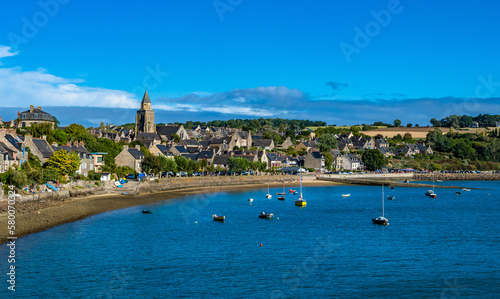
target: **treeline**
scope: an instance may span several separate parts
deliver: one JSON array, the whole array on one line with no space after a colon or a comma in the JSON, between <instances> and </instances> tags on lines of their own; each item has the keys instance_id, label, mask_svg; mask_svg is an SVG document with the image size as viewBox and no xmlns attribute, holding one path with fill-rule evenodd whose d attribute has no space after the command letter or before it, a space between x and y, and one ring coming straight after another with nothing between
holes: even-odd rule
<instances>
[{"instance_id":1,"label":"treeline","mask_svg":"<svg viewBox=\"0 0 500 299\"><path fill-rule=\"evenodd\" d=\"M326 126L326 122L320 121L274 118L275 119L267 118L261 118L257 119L240 119L220 120L216 120L205 122L196 121L178 122L172 123L175 125L183 125L187 130L197 126L207 126L235 128L254 131L266 128L280 129L281 131L285 131L286 129L297 130L301 130L311 126Z\"/></svg>"},{"instance_id":2,"label":"treeline","mask_svg":"<svg viewBox=\"0 0 500 299\"><path fill-rule=\"evenodd\" d=\"M500 121L500 115L480 114L478 116L474 117L466 115L458 116L460 115L454 115L448 116L440 120L435 119L437 118L431 118L430 123L435 127L452 127L454 128L473 127L474 122L478 123L479 127L495 127L497 121Z\"/></svg>"}]
</instances>

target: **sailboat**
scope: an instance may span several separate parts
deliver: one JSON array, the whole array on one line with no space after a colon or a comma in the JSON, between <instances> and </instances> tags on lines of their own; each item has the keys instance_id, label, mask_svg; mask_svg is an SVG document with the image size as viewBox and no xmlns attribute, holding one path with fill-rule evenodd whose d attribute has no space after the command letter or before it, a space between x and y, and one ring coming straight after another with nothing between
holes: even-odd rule
<instances>
[{"instance_id":1,"label":"sailboat","mask_svg":"<svg viewBox=\"0 0 500 299\"><path fill-rule=\"evenodd\" d=\"M269 192L269 182L268 184L268 193L266 194L266 198L269 199L273 198L272 197L272 196Z\"/></svg>"},{"instance_id":2,"label":"sailboat","mask_svg":"<svg viewBox=\"0 0 500 299\"><path fill-rule=\"evenodd\" d=\"M382 183L382 216L380 216L376 218L372 218L372 221L374 224L389 225L388 219L384 217L384 187Z\"/></svg>"},{"instance_id":3,"label":"sailboat","mask_svg":"<svg viewBox=\"0 0 500 299\"><path fill-rule=\"evenodd\" d=\"M436 198L437 196L435 192L434 191L435 186L434 183L434 173L433 175L433 188L432 193L428 195L430 198Z\"/></svg>"},{"instance_id":4,"label":"sailboat","mask_svg":"<svg viewBox=\"0 0 500 299\"><path fill-rule=\"evenodd\" d=\"M278 197L278 200L285 200L285 183L283 186L283 191L282 196Z\"/></svg>"},{"instance_id":5,"label":"sailboat","mask_svg":"<svg viewBox=\"0 0 500 299\"><path fill-rule=\"evenodd\" d=\"M305 207L307 204L307 202L304 198L303 200L302 189L302 171L298 170L300 171L300 194L298 199L296 200L295 201L295 206Z\"/></svg>"}]
</instances>

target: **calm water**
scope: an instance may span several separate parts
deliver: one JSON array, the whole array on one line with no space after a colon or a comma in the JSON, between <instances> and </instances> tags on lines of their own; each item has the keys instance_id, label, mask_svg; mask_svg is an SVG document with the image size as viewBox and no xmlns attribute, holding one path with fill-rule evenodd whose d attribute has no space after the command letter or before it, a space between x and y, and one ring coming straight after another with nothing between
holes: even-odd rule
<instances>
[{"instance_id":1,"label":"calm water","mask_svg":"<svg viewBox=\"0 0 500 299\"><path fill-rule=\"evenodd\" d=\"M267 190L259 190L191 196L140 207L136 207L105 213L19 239L17 246L17 297L59 298L72 297L90 298L151 297L260 297L275 298L358 297L387 297L492 298L500 296L500 236L500 182L450 182L455 185L488 188L492 190L473 190L456 197L453 189L436 189L437 200L424 196L426 189L416 188L385 189L385 195L396 195L396 201L385 200L385 214L390 222L389 226L372 225L371 218L380 215L382 202L380 187L349 186L305 188L304 193L309 205L304 208L294 207L293 200L296 196L288 195L285 201L278 201L275 193L283 189L270 189L274 199L268 200L264 196ZM275 213L275 220L258 219L258 214L263 211ZM210 216L215 213L227 216L224 223L214 222ZM3 278L0 297L5 298L7 284ZM5 274L7 263L2 260L0 270ZM3 244L0 254L3 260L7 253ZM150 209L154 214L142 214L141 209ZM352 197L342 198L341 193L350 193ZM247 198L254 198L253 205L248 203Z\"/></svg>"}]
</instances>

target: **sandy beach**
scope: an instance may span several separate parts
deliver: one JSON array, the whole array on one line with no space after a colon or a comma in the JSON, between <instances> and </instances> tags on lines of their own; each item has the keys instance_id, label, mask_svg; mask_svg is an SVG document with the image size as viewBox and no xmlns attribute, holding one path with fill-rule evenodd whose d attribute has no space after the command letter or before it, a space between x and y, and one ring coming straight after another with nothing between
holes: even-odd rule
<instances>
[{"instance_id":1,"label":"sandy beach","mask_svg":"<svg viewBox=\"0 0 500 299\"><path fill-rule=\"evenodd\" d=\"M174 190L155 193L148 193L136 195L107 194L75 198L71 198L64 200L49 200L24 202L15 204L16 212L16 220L15 236L20 237L45 230L63 224L80 220L93 215L113 210L126 208L195 194L217 192L225 191L234 192L252 189L262 189L267 188L267 184L250 184L246 185L239 185L191 188ZM8 235L7 210L7 200L0 202L0 228L0 243L4 243L7 239ZM302 183L306 187L339 185L338 183L319 181L313 179ZM283 186L282 183L277 182L268 184L273 188ZM288 187L297 187L299 182L295 182L285 185Z\"/></svg>"}]
</instances>

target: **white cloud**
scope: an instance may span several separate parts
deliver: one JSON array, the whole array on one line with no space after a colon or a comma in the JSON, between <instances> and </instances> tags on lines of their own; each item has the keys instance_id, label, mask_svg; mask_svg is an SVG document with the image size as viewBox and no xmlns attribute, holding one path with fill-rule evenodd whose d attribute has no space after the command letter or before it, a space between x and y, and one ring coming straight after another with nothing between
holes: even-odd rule
<instances>
[{"instance_id":1,"label":"white cloud","mask_svg":"<svg viewBox=\"0 0 500 299\"><path fill-rule=\"evenodd\" d=\"M34 71L24 71L19 67L12 68L0 68L0 97L2 101L1 105L5 107L26 107L30 105L43 106L71 106L94 107L135 108L139 107L139 101L131 94L125 91L91 87L77 85L85 81L81 79L68 79L49 74L45 69L38 69Z\"/></svg>"},{"instance_id":2,"label":"white cloud","mask_svg":"<svg viewBox=\"0 0 500 299\"><path fill-rule=\"evenodd\" d=\"M11 47L5 46L0 45L0 59L6 57L14 56L18 54L18 52L11 52ZM1 66L1 62L0 64Z\"/></svg>"}]
</instances>

